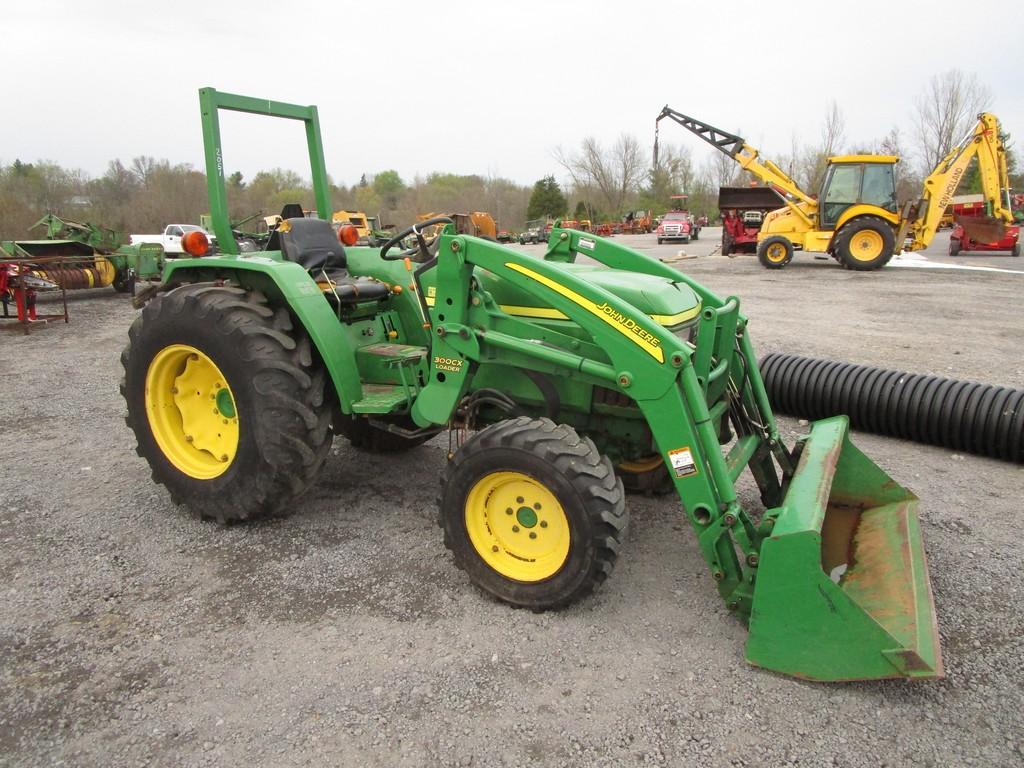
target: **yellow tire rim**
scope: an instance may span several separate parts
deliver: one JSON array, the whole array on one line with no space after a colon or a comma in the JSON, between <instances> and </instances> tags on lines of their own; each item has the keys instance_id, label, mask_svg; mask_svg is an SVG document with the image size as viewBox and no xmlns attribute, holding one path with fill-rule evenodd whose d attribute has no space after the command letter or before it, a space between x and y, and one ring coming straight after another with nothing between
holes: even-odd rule
<instances>
[{"instance_id":1,"label":"yellow tire rim","mask_svg":"<svg viewBox=\"0 0 1024 768\"><path fill-rule=\"evenodd\" d=\"M195 479L210 480L223 474L231 465L238 450L239 438L238 418L234 398L226 378L214 362L201 351L191 346L177 344L163 348L152 360L147 370L145 386L145 406L150 428L156 442L168 461L183 473Z\"/></svg>"},{"instance_id":2,"label":"yellow tire rim","mask_svg":"<svg viewBox=\"0 0 1024 768\"><path fill-rule=\"evenodd\" d=\"M766 250L766 258L773 263L780 263L786 260L788 250L784 243L771 243Z\"/></svg>"},{"instance_id":3,"label":"yellow tire rim","mask_svg":"<svg viewBox=\"0 0 1024 768\"><path fill-rule=\"evenodd\" d=\"M467 497L465 505L465 522L468 535L475 550L488 566L506 578L521 582L538 582L550 578L559 572L568 557L571 540L569 523L562 506L552 492L542 483L526 474L510 471L501 471L488 474L475 483Z\"/></svg>"},{"instance_id":4,"label":"yellow tire rim","mask_svg":"<svg viewBox=\"0 0 1024 768\"><path fill-rule=\"evenodd\" d=\"M852 257L858 261L869 262L878 258L882 253L884 246L884 241L882 235L874 230L866 229L857 232L851 237L849 249Z\"/></svg>"}]
</instances>

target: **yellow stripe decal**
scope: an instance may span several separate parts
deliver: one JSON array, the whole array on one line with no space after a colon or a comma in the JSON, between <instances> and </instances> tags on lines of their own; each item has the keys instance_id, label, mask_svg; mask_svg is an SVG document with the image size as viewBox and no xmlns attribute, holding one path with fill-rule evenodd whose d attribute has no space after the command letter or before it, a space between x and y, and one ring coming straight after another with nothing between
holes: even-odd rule
<instances>
[{"instance_id":1,"label":"yellow stripe decal","mask_svg":"<svg viewBox=\"0 0 1024 768\"><path fill-rule=\"evenodd\" d=\"M615 311L608 307L608 312L585 297L558 283L521 265L509 262L505 266L538 282L572 301L601 319L639 346L660 363L664 363L664 354L660 346L660 341L639 327L634 320L617 313L608 314Z\"/></svg>"},{"instance_id":2,"label":"yellow stripe decal","mask_svg":"<svg viewBox=\"0 0 1024 768\"><path fill-rule=\"evenodd\" d=\"M544 319L565 320L569 319L563 312L550 308L532 307L502 304L498 307L509 315ZM651 319L658 324L669 328L691 319L699 315L701 307L699 306L671 315L649 315ZM425 303L430 307L435 306L435 296L425 296Z\"/></svg>"},{"instance_id":3,"label":"yellow stripe decal","mask_svg":"<svg viewBox=\"0 0 1024 768\"><path fill-rule=\"evenodd\" d=\"M685 310L674 315L650 315L651 319L662 326L669 327L673 326L685 321L692 319L699 314L702 306L698 305L688 310Z\"/></svg>"}]
</instances>

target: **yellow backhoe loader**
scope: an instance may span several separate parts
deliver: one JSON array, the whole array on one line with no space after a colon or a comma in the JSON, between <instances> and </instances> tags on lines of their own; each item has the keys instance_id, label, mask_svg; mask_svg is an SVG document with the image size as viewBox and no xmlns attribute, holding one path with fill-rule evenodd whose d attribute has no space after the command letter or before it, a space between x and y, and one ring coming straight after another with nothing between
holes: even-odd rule
<instances>
[{"instance_id":1,"label":"yellow backhoe loader","mask_svg":"<svg viewBox=\"0 0 1024 768\"><path fill-rule=\"evenodd\" d=\"M807 194L789 176L741 138L665 106L657 118L654 159L657 166L658 140L657 133L660 120L668 117L734 159L756 178L784 193L785 207L768 213L759 234L757 254L762 266L777 270L789 264L796 250L830 254L844 267L855 270L873 270L883 267L901 248L912 251L925 249L934 237L944 213L973 157L978 161L987 215L971 223L973 238L983 241L1001 238L1005 225L1012 223L1006 153L996 116L983 112L971 132L943 158L925 180L920 198L898 207L895 189L896 156L867 154L829 157L827 172L819 195Z\"/></svg>"}]
</instances>

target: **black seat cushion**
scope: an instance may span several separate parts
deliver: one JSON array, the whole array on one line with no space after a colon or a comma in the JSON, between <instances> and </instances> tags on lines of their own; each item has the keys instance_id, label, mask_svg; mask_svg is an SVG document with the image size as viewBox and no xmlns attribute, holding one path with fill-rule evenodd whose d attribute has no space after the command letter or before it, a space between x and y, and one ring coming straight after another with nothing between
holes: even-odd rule
<instances>
[{"instance_id":1,"label":"black seat cushion","mask_svg":"<svg viewBox=\"0 0 1024 768\"><path fill-rule=\"evenodd\" d=\"M287 224L284 228L279 228L280 245L284 258L297 263L309 270L343 269L348 265L345 252L330 223L325 220L312 218L291 218L286 220Z\"/></svg>"},{"instance_id":2,"label":"black seat cushion","mask_svg":"<svg viewBox=\"0 0 1024 768\"><path fill-rule=\"evenodd\" d=\"M344 271L329 272L328 276L332 283L332 289L327 289L327 293L333 292L343 304L353 304L366 301L373 301L386 298L391 293L385 284L371 278L351 276Z\"/></svg>"}]
</instances>

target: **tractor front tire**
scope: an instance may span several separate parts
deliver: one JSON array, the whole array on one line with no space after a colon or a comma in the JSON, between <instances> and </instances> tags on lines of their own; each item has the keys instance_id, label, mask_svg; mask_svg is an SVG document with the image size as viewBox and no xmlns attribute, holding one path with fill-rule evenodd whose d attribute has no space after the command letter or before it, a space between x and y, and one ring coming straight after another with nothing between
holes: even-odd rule
<instances>
[{"instance_id":1,"label":"tractor front tire","mask_svg":"<svg viewBox=\"0 0 1024 768\"><path fill-rule=\"evenodd\" d=\"M757 257L762 266L768 269L782 269L792 260L794 253L793 245L789 239L781 236L774 236L766 238L757 247Z\"/></svg>"},{"instance_id":2,"label":"tractor front tire","mask_svg":"<svg viewBox=\"0 0 1024 768\"><path fill-rule=\"evenodd\" d=\"M949 246L948 250L949 256L955 257L960 253L961 249L961 242L959 239L951 238L949 242Z\"/></svg>"},{"instance_id":3,"label":"tractor front tire","mask_svg":"<svg viewBox=\"0 0 1024 768\"><path fill-rule=\"evenodd\" d=\"M504 602L536 611L560 608L583 598L601 585L612 572L628 520L622 483L608 458L601 455L590 438L581 438L571 427L543 418L520 417L502 421L477 433L461 447L447 467L442 480L439 522L443 529L445 546L452 551L456 565L483 591Z\"/></svg>"},{"instance_id":4,"label":"tractor front tire","mask_svg":"<svg viewBox=\"0 0 1024 768\"><path fill-rule=\"evenodd\" d=\"M895 235L891 225L883 219L871 215L857 218L843 226L833 237L833 251L839 262L847 269L858 271L867 271L879 269L889 262L894 254L895 244Z\"/></svg>"},{"instance_id":5,"label":"tractor front tire","mask_svg":"<svg viewBox=\"0 0 1024 768\"><path fill-rule=\"evenodd\" d=\"M303 331L294 328L287 309L272 307L262 293L209 283L183 285L150 301L129 329L129 343L120 357L125 371L120 390L127 403L126 423L135 433L138 454L148 461L154 481L167 487L173 502L186 505L195 513L224 523L287 514L292 510L292 502L314 482L330 449L332 404L323 369Z\"/></svg>"},{"instance_id":6,"label":"tractor front tire","mask_svg":"<svg viewBox=\"0 0 1024 768\"><path fill-rule=\"evenodd\" d=\"M1010 252L1010 257L1019 257L1021 251L1019 243L1015 243Z\"/></svg>"},{"instance_id":7,"label":"tractor front tire","mask_svg":"<svg viewBox=\"0 0 1024 768\"><path fill-rule=\"evenodd\" d=\"M731 252L731 248L733 240L727 233L723 232L722 238L721 253L724 256L730 256Z\"/></svg>"}]
</instances>

